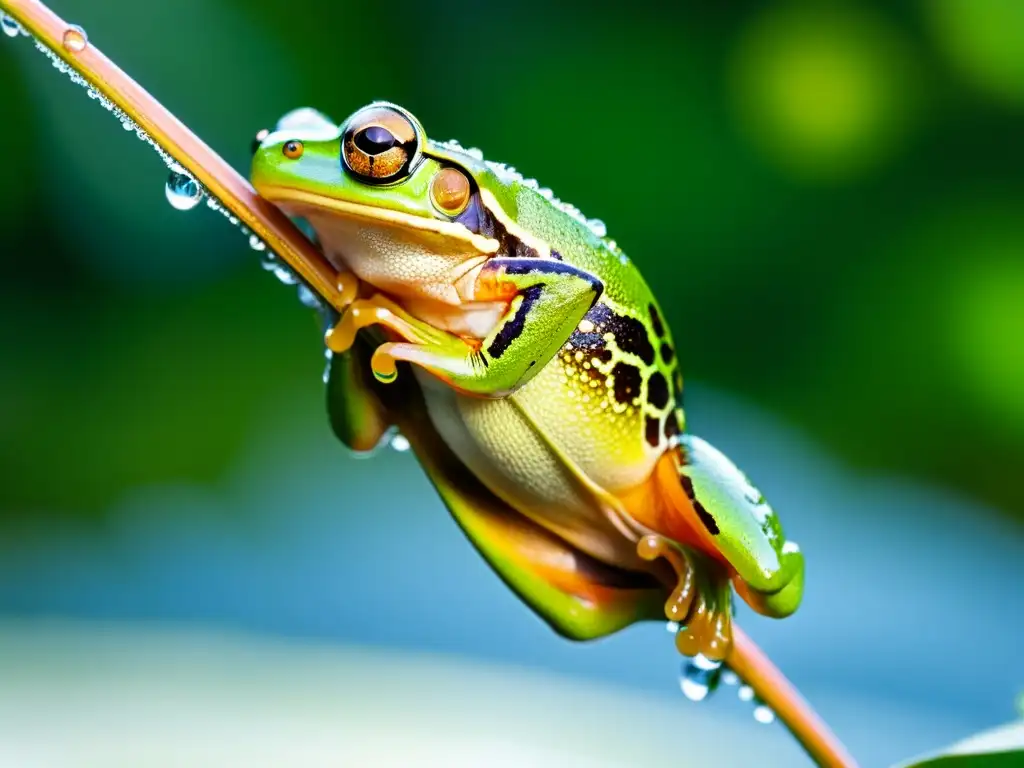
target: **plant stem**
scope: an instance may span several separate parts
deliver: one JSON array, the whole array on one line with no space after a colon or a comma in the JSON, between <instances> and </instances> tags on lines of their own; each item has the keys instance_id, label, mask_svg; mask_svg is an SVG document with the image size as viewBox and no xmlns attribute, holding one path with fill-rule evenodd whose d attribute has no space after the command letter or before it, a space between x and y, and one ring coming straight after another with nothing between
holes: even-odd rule
<instances>
[{"instance_id":1,"label":"plant stem","mask_svg":"<svg viewBox=\"0 0 1024 768\"><path fill-rule=\"evenodd\" d=\"M756 696L770 707L817 764L826 768L856 768L857 763L826 724L755 642L738 627L739 626L733 625L733 645L727 661L728 666L748 685L754 690Z\"/></svg>"},{"instance_id":2,"label":"plant stem","mask_svg":"<svg viewBox=\"0 0 1024 768\"><path fill-rule=\"evenodd\" d=\"M248 182L129 76L90 42L79 51L63 45L70 26L39 0L0 0L0 8L140 126L152 139L280 257L322 298L341 311L349 298L334 268L280 210L259 197ZM857 768L854 760L823 721L757 645L739 627L733 626L733 645L727 663L779 717L814 760L826 768Z\"/></svg>"},{"instance_id":3,"label":"plant stem","mask_svg":"<svg viewBox=\"0 0 1024 768\"><path fill-rule=\"evenodd\" d=\"M63 44L70 25L37 0L0 0L0 8L21 24L23 28L72 68L96 90L120 109L140 127L169 155L203 185L209 194L230 211L327 302L340 311L347 302L347 291L340 285L337 271L280 210L257 195L249 183L155 99L90 42L79 50L77 46Z\"/></svg>"}]
</instances>

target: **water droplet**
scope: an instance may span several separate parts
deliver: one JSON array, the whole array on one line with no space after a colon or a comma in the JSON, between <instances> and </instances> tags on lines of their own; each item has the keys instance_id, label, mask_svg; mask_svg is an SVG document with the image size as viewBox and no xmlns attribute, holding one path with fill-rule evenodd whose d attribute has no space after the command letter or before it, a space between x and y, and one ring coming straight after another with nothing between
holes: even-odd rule
<instances>
[{"instance_id":1,"label":"water droplet","mask_svg":"<svg viewBox=\"0 0 1024 768\"><path fill-rule=\"evenodd\" d=\"M299 281L292 271L275 259L262 261L262 265L265 270L272 272L275 277L284 285L294 285L299 283Z\"/></svg>"},{"instance_id":2,"label":"water droplet","mask_svg":"<svg viewBox=\"0 0 1024 768\"><path fill-rule=\"evenodd\" d=\"M752 701L754 697L754 691L750 686L746 685L741 685L738 689L737 693L738 697L741 701Z\"/></svg>"},{"instance_id":3,"label":"water droplet","mask_svg":"<svg viewBox=\"0 0 1024 768\"><path fill-rule=\"evenodd\" d=\"M181 166L171 167L165 187L165 193L168 201L175 209L183 211L191 210L197 206L203 197L202 190L198 182L185 172Z\"/></svg>"},{"instance_id":4,"label":"water droplet","mask_svg":"<svg viewBox=\"0 0 1024 768\"><path fill-rule=\"evenodd\" d=\"M297 295L300 302L303 306L314 309L318 309L322 308L322 303L316 294L306 285L300 284L297 290Z\"/></svg>"},{"instance_id":5,"label":"water droplet","mask_svg":"<svg viewBox=\"0 0 1024 768\"><path fill-rule=\"evenodd\" d=\"M252 250L260 252L264 251L266 249L266 245L256 234L252 234L249 239L249 246Z\"/></svg>"},{"instance_id":6,"label":"water droplet","mask_svg":"<svg viewBox=\"0 0 1024 768\"><path fill-rule=\"evenodd\" d=\"M76 25L71 25L65 31L62 38L63 47L67 50L73 52L81 52L88 46L88 38L85 30Z\"/></svg>"},{"instance_id":7,"label":"water droplet","mask_svg":"<svg viewBox=\"0 0 1024 768\"><path fill-rule=\"evenodd\" d=\"M602 238L607 235L607 228L605 224L602 220L594 218L587 221L588 226L595 236Z\"/></svg>"},{"instance_id":8,"label":"water droplet","mask_svg":"<svg viewBox=\"0 0 1024 768\"><path fill-rule=\"evenodd\" d=\"M666 631L674 635L677 634L680 628L680 623L673 621L668 621L666 624Z\"/></svg>"},{"instance_id":9,"label":"water droplet","mask_svg":"<svg viewBox=\"0 0 1024 768\"><path fill-rule=\"evenodd\" d=\"M721 677L722 684L731 686L739 684L739 678L737 674L730 670L724 670Z\"/></svg>"},{"instance_id":10,"label":"water droplet","mask_svg":"<svg viewBox=\"0 0 1024 768\"><path fill-rule=\"evenodd\" d=\"M407 438L399 433L396 432L392 437L390 441L390 447L397 452L407 452L410 448L410 444Z\"/></svg>"},{"instance_id":11,"label":"water droplet","mask_svg":"<svg viewBox=\"0 0 1024 768\"><path fill-rule=\"evenodd\" d=\"M13 38L19 35L19 33L24 33L19 23L12 17L4 13L0 12L0 28L6 36Z\"/></svg>"},{"instance_id":12,"label":"water droplet","mask_svg":"<svg viewBox=\"0 0 1024 768\"><path fill-rule=\"evenodd\" d=\"M680 680L680 686L684 695L692 701L698 702L704 700L718 685L723 662L710 659L699 653L683 663Z\"/></svg>"},{"instance_id":13,"label":"water droplet","mask_svg":"<svg viewBox=\"0 0 1024 768\"><path fill-rule=\"evenodd\" d=\"M326 384L329 382L333 353L331 349L325 349L325 354L326 362L322 376L323 383Z\"/></svg>"},{"instance_id":14,"label":"water droplet","mask_svg":"<svg viewBox=\"0 0 1024 768\"><path fill-rule=\"evenodd\" d=\"M770 724L774 722L776 718L774 711L771 708L764 704L760 704L754 708L753 714L754 718L757 722L764 724Z\"/></svg>"}]
</instances>

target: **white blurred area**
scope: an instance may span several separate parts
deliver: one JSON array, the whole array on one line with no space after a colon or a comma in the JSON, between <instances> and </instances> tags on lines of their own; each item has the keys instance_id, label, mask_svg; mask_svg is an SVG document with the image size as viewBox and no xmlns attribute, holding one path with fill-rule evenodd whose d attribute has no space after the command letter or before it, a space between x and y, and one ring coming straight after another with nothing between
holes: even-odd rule
<instances>
[{"instance_id":1,"label":"white blurred area","mask_svg":"<svg viewBox=\"0 0 1024 768\"><path fill-rule=\"evenodd\" d=\"M0 706L0 768L146 766L584 766L792 768L811 764L782 726L755 723L752 704L725 687L699 705L684 699L676 681L680 658L662 624L635 626L595 643L574 644L555 635L501 583L458 531L409 452L383 451L367 463L348 457L327 432L320 403L306 410L283 410L257 433L231 473L215 486L138 488L112 509L104 530L81 528L52 516L28 517L16 537L0 536ZM896 765L1012 719L1024 676L1019 642L1024 593L1020 588L1024 541L1018 527L981 507L937 489L855 474L760 412L705 389L692 386L693 430L727 452L760 485L808 556L808 588L800 612L783 622L765 619L740 606L737 619L839 734L864 767Z\"/></svg>"},{"instance_id":2,"label":"white blurred area","mask_svg":"<svg viewBox=\"0 0 1024 768\"><path fill-rule=\"evenodd\" d=\"M673 706L672 701L615 687L509 666L489 665L440 656L270 640L246 635L95 624L39 621L0 624L0 766L14 768L125 766L346 766L546 767L749 765L754 754L760 767L801 764L799 752L766 728L721 717L706 708Z\"/></svg>"}]
</instances>

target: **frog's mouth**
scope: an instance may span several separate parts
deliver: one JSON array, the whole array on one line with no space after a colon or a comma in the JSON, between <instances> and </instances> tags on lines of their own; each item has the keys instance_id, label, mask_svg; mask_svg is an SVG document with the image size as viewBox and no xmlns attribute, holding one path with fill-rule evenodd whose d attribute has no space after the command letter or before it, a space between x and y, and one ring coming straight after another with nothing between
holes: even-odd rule
<instances>
[{"instance_id":1,"label":"frog's mouth","mask_svg":"<svg viewBox=\"0 0 1024 768\"><path fill-rule=\"evenodd\" d=\"M260 185L257 190L261 196L279 207L290 216L296 216L309 220L319 232L318 222L331 218L363 226L403 232L414 237L418 234L435 245L439 240L447 241L445 250L472 253L476 255L489 255L497 252L500 246L498 240L473 232L463 224L424 216L418 216L397 210L361 204L290 187L274 185ZM344 245L339 243L339 252L344 250Z\"/></svg>"}]
</instances>

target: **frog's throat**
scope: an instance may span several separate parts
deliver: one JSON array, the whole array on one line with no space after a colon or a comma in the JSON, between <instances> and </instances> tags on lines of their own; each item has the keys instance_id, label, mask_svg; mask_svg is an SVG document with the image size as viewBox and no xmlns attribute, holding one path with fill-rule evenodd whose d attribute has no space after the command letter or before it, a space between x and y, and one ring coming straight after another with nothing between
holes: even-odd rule
<instances>
[{"instance_id":1,"label":"frog's throat","mask_svg":"<svg viewBox=\"0 0 1024 768\"><path fill-rule=\"evenodd\" d=\"M286 209L292 208L297 215L302 215L302 209L307 208L322 212L328 211L337 216L351 220L369 222L400 228L430 232L464 243L480 254L494 254L500 249L499 240L474 233L462 224L409 214L404 212L346 201L295 188L273 185L259 188L260 195L273 203Z\"/></svg>"}]
</instances>

